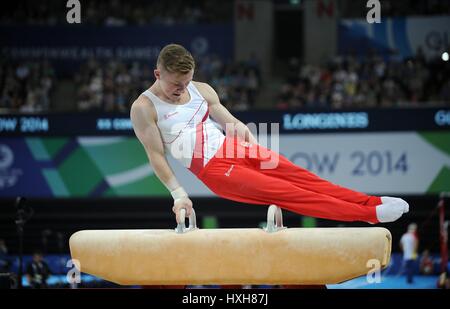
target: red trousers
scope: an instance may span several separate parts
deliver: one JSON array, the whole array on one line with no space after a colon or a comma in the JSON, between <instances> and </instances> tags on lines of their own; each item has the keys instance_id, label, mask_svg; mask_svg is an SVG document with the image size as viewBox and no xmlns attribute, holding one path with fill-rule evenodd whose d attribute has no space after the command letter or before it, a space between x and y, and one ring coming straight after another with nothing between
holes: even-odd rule
<instances>
[{"instance_id":1,"label":"red trousers","mask_svg":"<svg viewBox=\"0 0 450 309\"><path fill-rule=\"evenodd\" d=\"M215 155L196 176L213 192L223 198L245 203L266 205L274 204L282 208L302 215L341 221L360 221L378 223L375 206L382 203L379 197L371 196L342 187L325 180L308 171L294 164L284 157L260 145L247 145L236 138L227 137L219 150ZM264 168L264 164L275 166L275 168Z\"/></svg>"}]
</instances>

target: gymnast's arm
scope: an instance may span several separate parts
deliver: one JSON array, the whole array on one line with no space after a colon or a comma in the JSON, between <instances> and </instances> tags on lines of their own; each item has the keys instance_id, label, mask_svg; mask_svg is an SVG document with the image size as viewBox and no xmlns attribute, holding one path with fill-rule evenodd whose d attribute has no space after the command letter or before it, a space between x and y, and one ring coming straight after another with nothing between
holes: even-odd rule
<instances>
[{"instance_id":1,"label":"gymnast's arm","mask_svg":"<svg viewBox=\"0 0 450 309\"><path fill-rule=\"evenodd\" d=\"M156 112L150 101L142 95L132 104L130 115L135 134L142 144L147 154L150 163L153 168L155 173L160 180L170 192L174 200L174 204L172 210L177 216L177 223L182 218L178 218L179 209L186 208L186 216L190 216L192 209L192 202L183 188L178 182L166 158L163 143L159 129L156 124Z\"/></svg>"},{"instance_id":2,"label":"gymnast's arm","mask_svg":"<svg viewBox=\"0 0 450 309\"><path fill-rule=\"evenodd\" d=\"M197 88L208 103L209 108L209 112L212 118L219 123L226 133L227 136L238 136L240 139L252 144L257 144L257 140L252 134L248 127L236 118L221 104L218 96L215 90L209 85L205 83L198 82L194 82Z\"/></svg>"}]
</instances>

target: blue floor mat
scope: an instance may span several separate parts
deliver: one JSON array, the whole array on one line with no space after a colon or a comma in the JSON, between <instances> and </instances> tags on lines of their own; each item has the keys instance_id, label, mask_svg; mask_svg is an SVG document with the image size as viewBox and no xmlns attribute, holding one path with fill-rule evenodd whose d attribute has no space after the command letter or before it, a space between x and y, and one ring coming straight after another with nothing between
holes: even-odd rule
<instances>
[{"instance_id":1,"label":"blue floor mat","mask_svg":"<svg viewBox=\"0 0 450 309\"><path fill-rule=\"evenodd\" d=\"M406 281L406 276L390 275L392 276L382 276L379 283L369 283L365 276L359 277L345 282L340 284L327 285L327 289L436 289L437 281L439 276L415 276L413 284L408 284Z\"/></svg>"}]
</instances>

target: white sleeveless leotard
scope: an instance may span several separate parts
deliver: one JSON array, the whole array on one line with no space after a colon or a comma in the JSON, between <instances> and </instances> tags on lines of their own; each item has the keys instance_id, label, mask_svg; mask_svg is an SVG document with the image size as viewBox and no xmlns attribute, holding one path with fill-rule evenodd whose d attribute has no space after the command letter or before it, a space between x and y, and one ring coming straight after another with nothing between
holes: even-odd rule
<instances>
[{"instance_id":1,"label":"white sleeveless leotard","mask_svg":"<svg viewBox=\"0 0 450 309\"><path fill-rule=\"evenodd\" d=\"M157 125L160 131L166 152L179 161L184 166L191 170L194 174L198 174L200 171L215 154L221 146L225 138L224 134L218 125L210 119L209 115L208 104L195 86L191 81L187 87L190 97L189 102L179 105L167 103L156 96L150 90L146 90L143 94L150 99L154 106L157 113Z\"/></svg>"}]
</instances>

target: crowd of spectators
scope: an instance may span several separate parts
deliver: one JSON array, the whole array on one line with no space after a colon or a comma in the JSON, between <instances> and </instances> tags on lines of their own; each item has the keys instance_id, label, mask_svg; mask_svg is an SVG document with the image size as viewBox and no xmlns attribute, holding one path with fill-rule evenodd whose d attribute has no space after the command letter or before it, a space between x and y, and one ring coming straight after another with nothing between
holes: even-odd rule
<instances>
[{"instance_id":1,"label":"crowd of spectators","mask_svg":"<svg viewBox=\"0 0 450 309\"><path fill-rule=\"evenodd\" d=\"M420 50L414 58L398 61L387 61L374 54L361 61L352 56L342 57L336 57L326 64L322 66L302 65L298 59L294 58L290 60L288 77L280 90L276 104L277 109L296 109L305 107L316 108L326 108L339 109L343 108L404 107L421 107L441 105L450 105L450 63L439 59L427 61Z\"/></svg>"},{"instance_id":2,"label":"crowd of spectators","mask_svg":"<svg viewBox=\"0 0 450 309\"><path fill-rule=\"evenodd\" d=\"M55 80L55 72L53 66L47 61L28 61L10 62L7 58L0 58L0 109L5 109L23 112L30 112L47 111L50 106L50 96L54 88Z\"/></svg>"},{"instance_id":3,"label":"crowd of spectators","mask_svg":"<svg viewBox=\"0 0 450 309\"><path fill-rule=\"evenodd\" d=\"M91 0L87 1L80 1L82 14L82 23L86 24L119 26L124 25L164 24L171 25L175 23L214 23L233 20L233 13L234 1L212 0L172 0L168 1L150 0ZM0 25L53 25L66 23L66 16L68 9L66 5L67 1L55 0L37 1L31 0L18 0L5 3L0 12ZM403 0L399 1L387 0L380 0L381 16L386 17L422 15L450 15L450 2L446 0ZM351 18L365 16L367 12L367 0L338 0L337 5L342 18ZM274 5L287 2L284 0L273 0Z\"/></svg>"},{"instance_id":4,"label":"crowd of spectators","mask_svg":"<svg viewBox=\"0 0 450 309\"><path fill-rule=\"evenodd\" d=\"M232 20L233 8L233 1L209 0L173 0L169 1L149 0L135 0L131 1L123 0L91 0L89 1L80 1L81 7L81 23L88 25L100 25L113 26L157 24L170 25L178 23L186 24L193 23L218 23ZM5 3L0 13L0 25L48 25L67 24L66 15L70 8L66 8L67 1L55 0L37 1L29 0L18 0Z\"/></svg>"},{"instance_id":5,"label":"crowd of spectators","mask_svg":"<svg viewBox=\"0 0 450 309\"><path fill-rule=\"evenodd\" d=\"M362 61L351 56L343 57L336 57L323 66L302 65L298 59L291 59L286 80L282 86L275 102L275 107L280 110L306 108L375 108L406 107L450 106L450 62L438 61L428 61L419 53L415 58L399 61L387 61L375 55ZM76 110L85 111L127 112L132 102L154 82L153 66L148 63L136 62L126 62L115 59L105 62L92 59L81 65L71 78L76 92L75 101ZM0 61L0 109L23 112L51 111L58 103L51 102L51 96L57 84L55 69L49 61L27 61L17 62L4 59ZM222 103L230 110L239 111L258 108L258 97L262 88L260 65L254 56L245 61L237 62L226 62L214 55L198 58L195 80L207 82L216 90Z\"/></svg>"},{"instance_id":6,"label":"crowd of spectators","mask_svg":"<svg viewBox=\"0 0 450 309\"><path fill-rule=\"evenodd\" d=\"M137 61L131 62L126 62L116 59L105 61L92 59L80 65L80 66L67 81L73 83L76 92L75 97L76 110L83 111L127 112L132 102L145 90L149 88L154 81L153 67L150 63ZM49 61L14 61L4 56L0 62L0 109L16 112L45 112L55 110L58 105L57 110L71 110L68 106L61 106L62 103L51 102L52 93L58 85L55 69ZM261 80L260 65L254 55L246 61L236 62L228 62L214 55L200 57L197 59L195 80L210 83L216 90L223 104L232 110L245 110L254 107L258 93L261 88ZM70 97L64 104L68 104L71 99Z\"/></svg>"},{"instance_id":7,"label":"crowd of spectators","mask_svg":"<svg viewBox=\"0 0 450 309\"><path fill-rule=\"evenodd\" d=\"M205 57L199 58L197 76L198 80L210 83L216 90L220 99L221 103L231 110L242 111L255 107L257 98L262 86L261 69L260 64L256 56L252 55L246 61L232 62L224 62L218 56Z\"/></svg>"},{"instance_id":8,"label":"crowd of spectators","mask_svg":"<svg viewBox=\"0 0 450 309\"><path fill-rule=\"evenodd\" d=\"M77 91L77 109L80 111L91 111L124 112L129 109L129 105L131 100L139 95L139 91L144 90L150 85L153 72L149 65L143 64L136 62L129 64L114 60L103 63L93 59L82 65L78 73L76 73L74 79Z\"/></svg>"},{"instance_id":9,"label":"crowd of spectators","mask_svg":"<svg viewBox=\"0 0 450 309\"><path fill-rule=\"evenodd\" d=\"M450 15L450 1L446 0L401 0L397 1L387 0L380 0L381 17L415 16L446 15ZM343 18L360 18L366 15L368 10L367 5L368 0L338 0L340 15Z\"/></svg>"},{"instance_id":10,"label":"crowd of spectators","mask_svg":"<svg viewBox=\"0 0 450 309\"><path fill-rule=\"evenodd\" d=\"M351 56L336 58L321 66L302 65L299 59L292 59L289 64L287 79L281 88L275 104L277 109L296 109L304 107L335 108L407 107L449 104L450 96L449 63L428 61L419 53L415 58L399 61L388 61L376 55L361 60ZM169 1L147 0L96 0L92 1L81 1L82 23L87 25L112 26L157 24L163 25L231 22L233 14L233 1L209 0L173 0ZM114 59L106 62L91 59L74 71L72 79L76 89L74 107L80 111L127 111L132 101L154 81L153 68L149 63L129 62ZM55 68L47 61L11 61L3 56L0 60L0 108L25 112L48 111L52 105L51 94L57 87ZM217 91L222 103L231 110L245 110L258 107L257 100L262 87L260 65L255 57L241 62L227 62L214 55L198 57L195 79L210 83ZM0 15L0 26L15 25L66 25L67 1L51 0L38 2L31 0L18 0L5 3ZM399 1L381 0L382 16L390 16L450 14L450 4L449 0L405 0ZM367 11L366 0L345 1L337 0L343 18L361 16Z\"/></svg>"},{"instance_id":11,"label":"crowd of spectators","mask_svg":"<svg viewBox=\"0 0 450 309\"><path fill-rule=\"evenodd\" d=\"M90 111L95 110L111 112L125 112L130 108L130 104L145 90L149 88L154 81L153 67L146 63L137 62L127 63L117 60L111 60L107 62L102 62L91 60L81 66L79 72L75 74L75 81L77 92L77 107L79 111ZM195 79L196 80L210 83L217 91L222 103L230 109L235 110L246 110L254 105L261 83L259 62L252 56L248 61L227 63L215 55L198 58Z\"/></svg>"}]
</instances>

